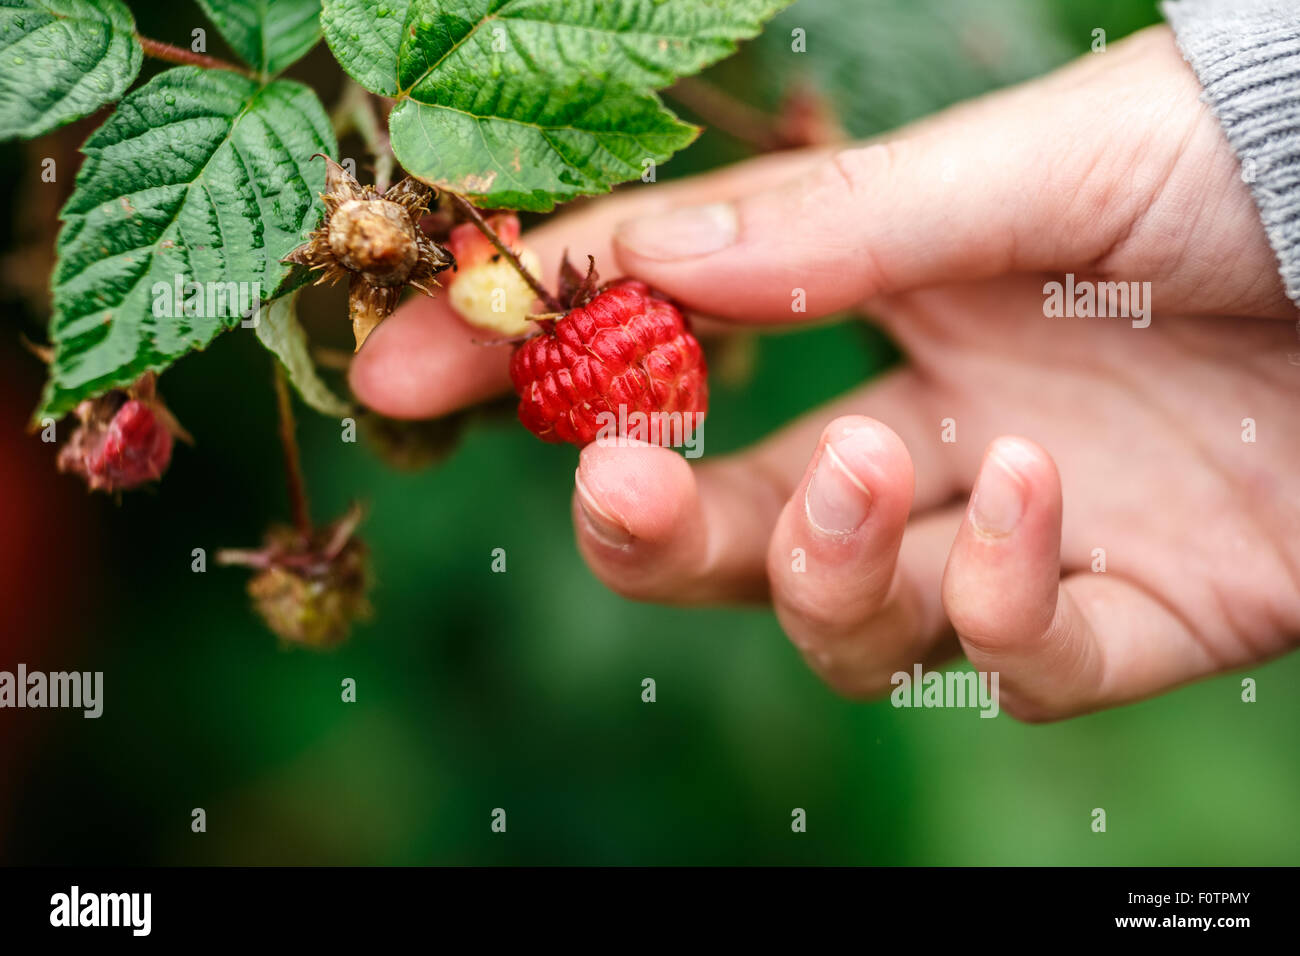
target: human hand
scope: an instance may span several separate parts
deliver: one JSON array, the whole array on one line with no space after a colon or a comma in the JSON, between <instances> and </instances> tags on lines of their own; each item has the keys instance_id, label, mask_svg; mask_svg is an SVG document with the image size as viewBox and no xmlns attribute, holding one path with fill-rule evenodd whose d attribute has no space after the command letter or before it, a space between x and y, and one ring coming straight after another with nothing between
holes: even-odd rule
<instances>
[{"instance_id":1,"label":"human hand","mask_svg":"<svg viewBox=\"0 0 1300 956\"><path fill-rule=\"evenodd\" d=\"M1240 169L1166 28L1154 28L1043 79L951 110L868 147L770 156L689 181L632 190L555 220L527 237L551 275L565 248L645 279L696 313L747 326L788 324L855 308L871 314L901 346L908 364L800 420L747 452L694 467L666 448L588 446L581 453L573 511L580 549L599 578L629 598L680 603L767 599L813 669L835 689L857 697L889 692L891 674L965 653L977 670L999 672L1002 708L1027 721L1059 718L1146 697L1186 681L1281 654L1300 637L1300 371L1286 361L1297 346L1295 316ZM374 410L397 417L434 417L508 389L506 350L479 347L441 300L409 303L374 333L352 366L353 389ZM1153 321L1144 329L1123 318L1045 318L1043 285L1067 272L1089 281L1150 282ZM791 313L794 289L805 290L807 313ZM954 420L957 441L943 441L942 420ZM1245 418L1256 422L1257 441L1243 441ZM1105 573L1094 572L1096 548L1105 550Z\"/></svg>"}]
</instances>

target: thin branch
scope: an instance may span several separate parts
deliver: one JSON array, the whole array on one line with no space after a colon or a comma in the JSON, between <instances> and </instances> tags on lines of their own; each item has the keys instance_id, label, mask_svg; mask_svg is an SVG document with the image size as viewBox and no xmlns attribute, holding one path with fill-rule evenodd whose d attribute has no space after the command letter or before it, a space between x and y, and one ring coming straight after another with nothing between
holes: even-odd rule
<instances>
[{"instance_id":1,"label":"thin branch","mask_svg":"<svg viewBox=\"0 0 1300 956\"><path fill-rule=\"evenodd\" d=\"M374 159L375 187L381 193L386 192L392 180L395 167L395 161L386 127L376 106L379 97L371 93L355 81L349 78L332 116L336 138L341 138L348 133L356 132Z\"/></svg>"},{"instance_id":2,"label":"thin branch","mask_svg":"<svg viewBox=\"0 0 1300 956\"><path fill-rule=\"evenodd\" d=\"M349 78L345 83L343 92L330 112L330 120L333 132L336 140L341 140L356 130L356 120L355 111L357 95L365 90Z\"/></svg>"},{"instance_id":3,"label":"thin branch","mask_svg":"<svg viewBox=\"0 0 1300 956\"><path fill-rule=\"evenodd\" d=\"M276 361L274 378L279 419L279 434L283 449L288 492L295 526L306 541L310 539L313 531L295 432L295 421L287 378L282 366Z\"/></svg>"},{"instance_id":4,"label":"thin branch","mask_svg":"<svg viewBox=\"0 0 1300 956\"><path fill-rule=\"evenodd\" d=\"M548 291L534 275L525 268L516 253L508 247L504 243L475 207L463 197L446 191L457 207L493 245L497 250L525 280L537 297L545 306L547 312L562 313L567 311L557 297Z\"/></svg>"},{"instance_id":5,"label":"thin branch","mask_svg":"<svg viewBox=\"0 0 1300 956\"><path fill-rule=\"evenodd\" d=\"M358 131L373 156L375 163L375 187L381 194L387 191L392 179L395 163L395 158L385 123L382 123L375 105L375 97L367 93L362 99L358 109L357 121Z\"/></svg>"},{"instance_id":6,"label":"thin branch","mask_svg":"<svg viewBox=\"0 0 1300 956\"><path fill-rule=\"evenodd\" d=\"M245 76L251 76L250 72L244 68L232 63L149 38L137 33L135 36L145 54L167 62L184 65L193 65L211 69L218 69L232 71Z\"/></svg>"},{"instance_id":7,"label":"thin branch","mask_svg":"<svg viewBox=\"0 0 1300 956\"><path fill-rule=\"evenodd\" d=\"M688 77L680 80L664 92L699 116L708 125L762 152L772 151L782 146L775 119L768 114L734 97L723 89L696 77Z\"/></svg>"},{"instance_id":8,"label":"thin branch","mask_svg":"<svg viewBox=\"0 0 1300 956\"><path fill-rule=\"evenodd\" d=\"M264 569L270 566L271 562L270 556L265 550L224 548L217 551L215 557L217 563L223 565L243 566L258 569Z\"/></svg>"}]
</instances>

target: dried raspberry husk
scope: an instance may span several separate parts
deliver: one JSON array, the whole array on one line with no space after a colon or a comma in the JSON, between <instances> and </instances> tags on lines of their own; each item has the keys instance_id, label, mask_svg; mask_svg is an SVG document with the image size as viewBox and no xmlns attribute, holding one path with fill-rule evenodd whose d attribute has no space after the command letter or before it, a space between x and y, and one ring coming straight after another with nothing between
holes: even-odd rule
<instances>
[{"instance_id":1,"label":"dried raspberry husk","mask_svg":"<svg viewBox=\"0 0 1300 956\"><path fill-rule=\"evenodd\" d=\"M677 306L636 280L615 280L588 301L555 320L540 320L541 332L518 346L510 359L510 375L519 398L518 419L544 442L569 442L581 448L600 437L611 421L622 422L634 413L679 413L698 416L691 423L702 421L708 398L705 356Z\"/></svg>"},{"instance_id":2,"label":"dried raspberry husk","mask_svg":"<svg viewBox=\"0 0 1300 956\"><path fill-rule=\"evenodd\" d=\"M360 429L374 452L389 466L406 471L413 471L440 464L456 452L467 429L472 424L497 423L515 419L516 402L512 396L503 396L434 419L418 420L403 420L388 418L372 412L366 414L360 422Z\"/></svg>"},{"instance_id":3,"label":"dried raspberry husk","mask_svg":"<svg viewBox=\"0 0 1300 956\"><path fill-rule=\"evenodd\" d=\"M366 414L361 423L361 429L371 447L387 465L406 471L415 471L441 462L451 455L459 443L469 416L467 412L462 411L435 419L421 420L398 420L372 413Z\"/></svg>"},{"instance_id":4,"label":"dried raspberry husk","mask_svg":"<svg viewBox=\"0 0 1300 956\"><path fill-rule=\"evenodd\" d=\"M170 464L174 437L189 438L157 396L155 376L149 372L127 390L116 389L94 399L81 402L74 411L80 423L58 454L57 467L61 472L77 474L85 480L90 489L114 493L134 489L160 478Z\"/></svg>"},{"instance_id":5,"label":"dried raspberry husk","mask_svg":"<svg viewBox=\"0 0 1300 956\"><path fill-rule=\"evenodd\" d=\"M282 262L299 264L319 273L317 284L334 282L342 278L349 279L349 310L358 351L372 330L396 308L403 289L409 286L431 296L439 283L435 276L455 263L450 253L424 233L420 226L434 192L410 176L380 194L372 185L361 186L344 167L322 154L327 165L324 220L303 244L288 254Z\"/></svg>"},{"instance_id":6,"label":"dried raspberry husk","mask_svg":"<svg viewBox=\"0 0 1300 956\"><path fill-rule=\"evenodd\" d=\"M249 595L268 628L284 640L314 648L336 647L346 639L354 623L372 614L367 595L370 583L368 549L354 533L362 514L356 505L338 521L307 536L290 526L276 526L268 530L263 548L251 551L223 550L217 556L221 564L246 566L258 570L247 586Z\"/></svg>"}]
</instances>

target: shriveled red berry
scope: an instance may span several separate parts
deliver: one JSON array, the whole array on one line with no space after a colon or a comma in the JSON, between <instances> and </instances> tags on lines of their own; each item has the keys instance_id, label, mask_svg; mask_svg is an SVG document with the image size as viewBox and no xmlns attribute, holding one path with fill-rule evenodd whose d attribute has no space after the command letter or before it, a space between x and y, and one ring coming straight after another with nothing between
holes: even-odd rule
<instances>
[{"instance_id":1,"label":"shriveled red berry","mask_svg":"<svg viewBox=\"0 0 1300 956\"><path fill-rule=\"evenodd\" d=\"M569 442L581 447L609 433L610 424L637 420L636 413L677 413L687 418L687 428L697 428L707 410L706 364L701 348L675 304L653 293L645 283L622 279L609 285L589 302L554 321L541 322L542 332L519 345L511 357L510 374L519 399L519 419L531 432L548 442ZM668 431L655 429L648 440L668 445ZM617 434L626 434L620 423Z\"/></svg>"},{"instance_id":2,"label":"shriveled red berry","mask_svg":"<svg viewBox=\"0 0 1300 956\"><path fill-rule=\"evenodd\" d=\"M58 466L61 471L80 475L92 490L115 492L133 489L160 478L169 465L173 448L173 433L185 435L156 395L153 377L149 374L127 390L114 390L95 399L83 401L75 411L80 424L58 454Z\"/></svg>"},{"instance_id":3,"label":"shriveled red berry","mask_svg":"<svg viewBox=\"0 0 1300 956\"><path fill-rule=\"evenodd\" d=\"M101 453L91 465L96 472L108 476L112 482L120 487L129 487L158 479L170 462L173 443L171 434L147 404L131 399L119 410L110 423Z\"/></svg>"}]
</instances>

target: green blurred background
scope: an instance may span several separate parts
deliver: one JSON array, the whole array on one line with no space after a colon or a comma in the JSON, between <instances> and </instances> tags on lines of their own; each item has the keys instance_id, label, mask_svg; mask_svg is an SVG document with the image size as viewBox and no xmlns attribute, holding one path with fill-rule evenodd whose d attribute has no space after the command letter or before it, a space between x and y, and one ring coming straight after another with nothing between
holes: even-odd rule
<instances>
[{"instance_id":1,"label":"green blurred background","mask_svg":"<svg viewBox=\"0 0 1300 956\"><path fill-rule=\"evenodd\" d=\"M387 467L368 443L342 444L337 423L301 411L301 437L316 518L334 518L356 497L370 506L363 533L374 551L376 616L335 653L281 648L246 606L242 570L190 571L192 549L250 545L286 513L267 356L249 334L229 333L164 376L162 390L199 445L179 449L164 483L116 504L53 472L54 450L22 432L39 392L40 367L18 347L18 332L41 339L53 222L47 193L30 178L40 157L73 151L95 122L26 147L4 146L0 184L6 226L0 380L3 415L3 668L103 670L105 716L92 722L73 712L0 711L0 860L11 863L352 864L494 863L1293 864L1300 862L1300 654L1253 670L1260 702L1243 706L1234 674L1134 706L1046 727L980 719L974 711L918 711L842 701L821 687L765 610L680 610L632 604L603 590L578 559L568 518L575 451L541 444L506 418L474 421L445 461L412 474ZM768 110L795 81L810 80L832 97L853 134L874 134L968 96L1043 72L1088 49L1096 27L1112 41L1157 19L1154 6L1128 0L801 0L710 79ZM749 373L715 377L707 450L714 455L745 445L894 361L891 347L861 323L847 322L759 340L752 351L713 355ZM186 3L148 4L131 2L144 33L182 44L204 19ZM660 171L674 177L744 157L745 146L714 130ZM313 294L304 301L314 339L337 347L348 341L339 294ZM339 79L323 46L292 71L332 101ZM1090 832L1092 808L1106 808L1108 833ZM490 812L505 807L509 832L492 834ZM190 832L193 807L207 810L207 833ZM340 681L357 680L357 703L340 702ZM508 573L491 573L492 549L506 549ZM808 811L807 833L790 832L794 807ZM793 28L806 29L808 52L790 52ZM657 703L641 702L642 678L656 679Z\"/></svg>"}]
</instances>

